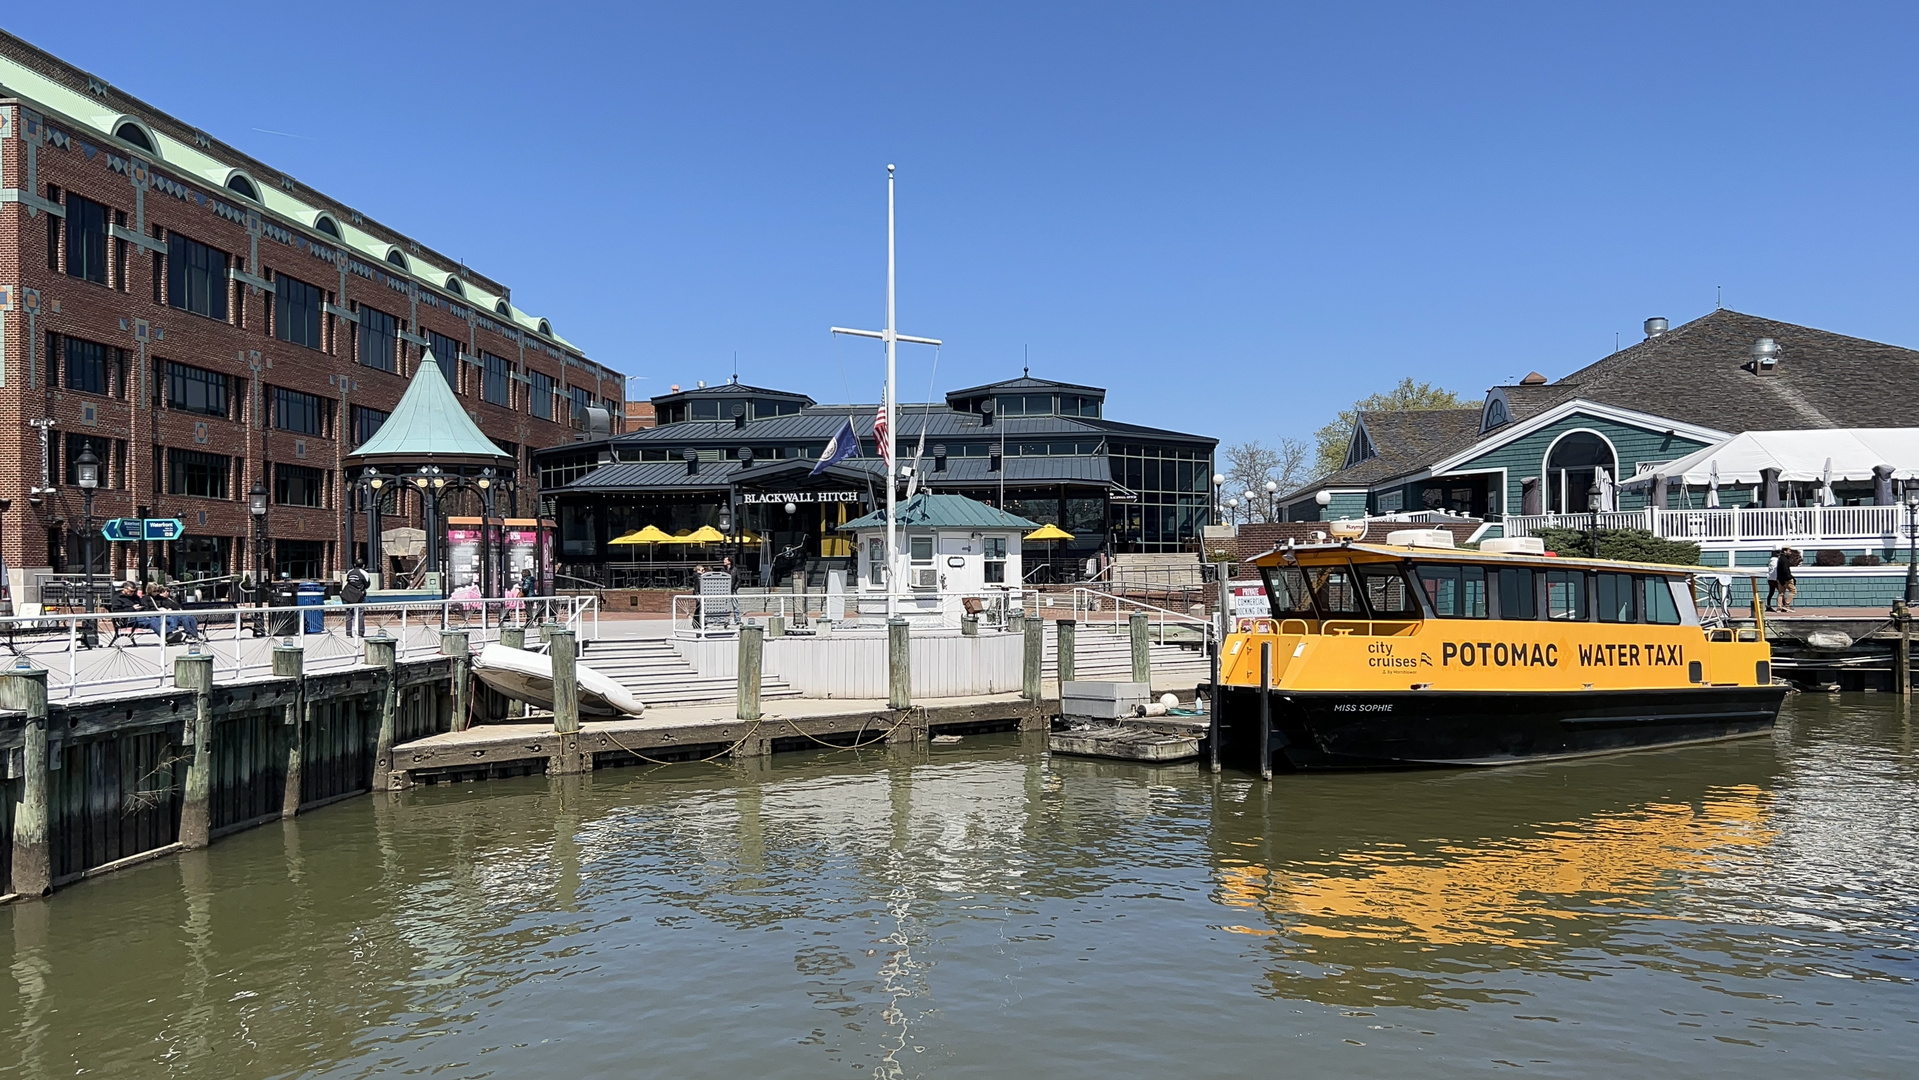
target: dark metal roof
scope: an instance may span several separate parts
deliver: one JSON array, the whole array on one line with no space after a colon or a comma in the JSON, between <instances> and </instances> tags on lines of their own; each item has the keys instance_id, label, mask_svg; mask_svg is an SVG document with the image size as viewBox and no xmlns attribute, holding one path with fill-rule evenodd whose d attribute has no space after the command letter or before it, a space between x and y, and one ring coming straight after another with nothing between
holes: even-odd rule
<instances>
[{"instance_id":1,"label":"dark metal roof","mask_svg":"<svg viewBox=\"0 0 1919 1080\"><path fill-rule=\"evenodd\" d=\"M698 396L715 396L758 395L800 400L812 405L814 399L807 395L795 392L753 386L735 382L678 390L651 398L651 402L658 403Z\"/></svg>"},{"instance_id":2,"label":"dark metal roof","mask_svg":"<svg viewBox=\"0 0 1919 1080\"><path fill-rule=\"evenodd\" d=\"M969 388L950 391L946 396L948 401L995 391L1007 391L1064 389L1094 394L1103 398L1106 392L1104 388L1035 378L1025 375L1021 377L995 382Z\"/></svg>"},{"instance_id":3,"label":"dark metal roof","mask_svg":"<svg viewBox=\"0 0 1919 1080\"><path fill-rule=\"evenodd\" d=\"M609 463L564 486L561 491L606 493L644 489L723 490L735 484L760 485L784 480L805 480L815 463L806 459L760 460L743 469L739 460L700 461L698 473L688 474L685 462ZM992 470L990 457L947 458L945 471L938 471L930 453L920 460L921 487L929 489L986 488L1004 482L1017 486L1068 484L1083 486L1114 486L1108 460L1104 455L1008 457L1003 462L1003 471ZM884 484L883 464L878 458L860 457L839 462L826 471L838 479Z\"/></svg>"},{"instance_id":4,"label":"dark metal roof","mask_svg":"<svg viewBox=\"0 0 1919 1080\"><path fill-rule=\"evenodd\" d=\"M807 406L798 414L744 420L686 421L622 434L609 440L614 446L658 446L663 444L729 448L757 443L826 443L850 416L856 433L864 439L871 439L876 406L865 405ZM903 405L896 428L903 449L910 450L924 425L930 445L935 439L1006 440L1039 437L1121 437L1133 439L1161 439L1217 445L1217 439L1100 418L1052 416L1000 418L988 426L978 415L936 406ZM554 450L578 449L577 444L565 444Z\"/></svg>"},{"instance_id":5,"label":"dark metal roof","mask_svg":"<svg viewBox=\"0 0 1919 1080\"><path fill-rule=\"evenodd\" d=\"M589 491L628 490L642 488L725 489L729 487L731 475L739 471L740 465L737 461L700 462L697 473L689 474L685 462L612 463L598 467L586 475L564 486L563 490L568 492Z\"/></svg>"}]
</instances>

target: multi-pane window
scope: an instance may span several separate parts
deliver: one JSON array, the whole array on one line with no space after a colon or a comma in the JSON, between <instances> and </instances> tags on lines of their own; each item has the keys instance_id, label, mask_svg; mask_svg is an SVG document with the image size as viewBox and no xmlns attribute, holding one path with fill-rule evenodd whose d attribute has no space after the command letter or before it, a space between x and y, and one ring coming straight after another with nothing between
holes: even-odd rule
<instances>
[{"instance_id":1,"label":"multi-pane window","mask_svg":"<svg viewBox=\"0 0 1919 1080\"><path fill-rule=\"evenodd\" d=\"M325 400L315 395L277 386L272 388L272 426L279 430L319 436L325 435Z\"/></svg>"},{"instance_id":2,"label":"multi-pane window","mask_svg":"<svg viewBox=\"0 0 1919 1080\"><path fill-rule=\"evenodd\" d=\"M307 580L318 579L323 577L326 545L324 541L280 539L275 542L275 567L277 571L294 579Z\"/></svg>"},{"instance_id":3,"label":"multi-pane window","mask_svg":"<svg viewBox=\"0 0 1919 1080\"><path fill-rule=\"evenodd\" d=\"M1211 455L1205 448L1143 444L1113 444L1108 451L1112 481L1137 495L1137 500L1114 504L1114 537L1118 550L1130 552L1179 551L1198 536L1198 529L1209 521L1211 501L1209 483L1212 470Z\"/></svg>"},{"instance_id":4,"label":"multi-pane window","mask_svg":"<svg viewBox=\"0 0 1919 1080\"><path fill-rule=\"evenodd\" d=\"M539 419L554 420L554 396L555 382L553 377L532 369L529 373L529 405L531 414Z\"/></svg>"},{"instance_id":5,"label":"multi-pane window","mask_svg":"<svg viewBox=\"0 0 1919 1080\"><path fill-rule=\"evenodd\" d=\"M315 349L322 348L321 321L324 294L318 287L283 274L275 274L275 336L281 340Z\"/></svg>"},{"instance_id":6,"label":"multi-pane window","mask_svg":"<svg viewBox=\"0 0 1919 1080\"><path fill-rule=\"evenodd\" d=\"M1417 574L1434 614L1443 618L1487 618L1487 593L1485 568L1476 566L1448 566L1422 565L1417 568Z\"/></svg>"},{"instance_id":7,"label":"multi-pane window","mask_svg":"<svg viewBox=\"0 0 1919 1080\"><path fill-rule=\"evenodd\" d=\"M276 504L293 506L322 507L324 476L323 470L303 466L275 463L274 468L274 500Z\"/></svg>"},{"instance_id":8,"label":"multi-pane window","mask_svg":"<svg viewBox=\"0 0 1919 1080\"><path fill-rule=\"evenodd\" d=\"M227 253L198 242L177 233L168 236L167 277L168 301L171 306L223 321L227 318L227 276L229 257Z\"/></svg>"},{"instance_id":9,"label":"multi-pane window","mask_svg":"<svg viewBox=\"0 0 1919 1080\"><path fill-rule=\"evenodd\" d=\"M1005 537L986 537L984 541L984 582L991 584L1004 583L1007 552L1007 543Z\"/></svg>"},{"instance_id":10,"label":"multi-pane window","mask_svg":"<svg viewBox=\"0 0 1919 1080\"><path fill-rule=\"evenodd\" d=\"M358 362L363 365L389 372L397 372L397 318L376 309L362 306L359 310Z\"/></svg>"},{"instance_id":11,"label":"multi-pane window","mask_svg":"<svg viewBox=\"0 0 1919 1080\"><path fill-rule=\"evenodd\" d=\"M1635 580L1631 575L1612 573L1600 573L1595 575L1597 597L1596 614L1599 621L1629 623L1638 621L1635 602Z\"/></svg>"},{"instance_id":12,"label":"multi-pane window","mask_svg":"<svg viewBox=\"0 0 1919 1080\"><path fill-rule=\"evenodd\" d=\"M353 431L353 445L358 446L364 444L374 436L388 418L391 413L367 407L356 405L352 406L351 419Z\"/></svg>"},{"instance_id":13,"label":"multi-pane window","mask_svg":"<svg viewBox=\"0 0 1919 1080\"><path fill-rule=\"evenodd\" d=\"M65 462L65 484L77 487L79 483L78 466L79 459L84 449L91 448L98 462L97 486L100 490L113 487L113 459L116 455L110 440L89 434L70 432L64 438Z\"/></svg>"},{"instance_id":14,"label":"multi-pane window","mask_svg":"<svg viewBox=\"0 0 1919 1080\"><path fill-rule=\"evenodd\" d=\"M570 395L571 411L570 418L575 427L584 427L586 420L588 407L592 404L593 398L589 391L581 387L573 387L569 390Z\"/></svg>"},{"instance_id":15,"label":"multi-pane window","mask_svg":"<svg viewBox=\"0 0 1919 1080\"><path fill-rule=\"evenodd\" d=\"M59 339L62 347L62 383L66 389L105 395L109 393L111 384L109 364L110 350L104 344L63 336Z\"/></svg>"},{"instance_id":16,"label":"multi-pane window","mask_svg":"<svg viewBox=\"0 0 1919 1080\"><path fill-rule=\"evenodd\" d=\"M171 448L168 452L168 494L223 499L228 498L231 459L224 455L217 455Z\"/></svg>"},{"instance_id":17,"label":"multi-pane window","mask_svg":"<svg viewBox=\"0 0 1919 1080\"><path fill-rule=\"evenodd\" d=\"M175 362L168 362L166 366L167 376L167 402L169 408L225 418L229 415L230 391L230 378L223 374Z\"/></svg>"},{"instance_id":18,"label":"multi-pane window","mask_svg":"<svg viewBox=\"0 0 1919 1080\"><path fill-rule=\"evenodd\" d=\"M481 356L482 381L481 389L483 401L500 406L511 407L511 364L504 358L483 352Z\"/></svg>"},{"instance_id":19,"label":"multi-pane window","mask_svg":"<svg viewBox=\"0 0 1919 1080\"><path fill-rule=\"evenodd\" d=\"M449 386L458 391L459 385L458 358L465 347L455 339L433 331L427 331L429 346Z\"/></svg>"},{"instance_id":20,"label":"multi-pane window","mask_svg":"<svg viewBox=\"0 0 1919 1080\"><path fill-rule=\"evenodd\" d=\"M1575 621L1588 621L1589 613L1585 571L1576 570L1548 570L1546 574L1547 617L1552 620Z\"/></svg>"},{"instance_id":21,"label":"multi-pane window","mask_svg":"<svg viewBox=\"0 0 1919 1080\"><path fill-rule=\"evenodd\" d=\"M109 216L107 207L69 192L67 196L65 220L67 275L105 284L107 279Z\"/></svg>"},{"instance_id":22,"label":"multi-pane window","mask_svg":"<svg viewBox=\"0 0 1919 1080\"><path fill-rule=\"evenodd\" d=\"M1070 416L1099 417L1101 402L1099 398L1087 395L1060 394L1059 399L1059 415Z\"/></svg>"}]
</instances>

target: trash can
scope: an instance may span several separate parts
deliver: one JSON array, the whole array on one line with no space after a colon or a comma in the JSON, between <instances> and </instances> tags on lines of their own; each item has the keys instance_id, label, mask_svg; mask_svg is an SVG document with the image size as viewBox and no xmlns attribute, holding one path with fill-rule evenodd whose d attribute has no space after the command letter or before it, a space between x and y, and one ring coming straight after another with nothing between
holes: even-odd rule
<instances>
[{"instance_id":1,"label":"trash can","mask_svg":"<svg viewBox=\"0 0 1919 1080\"><path fill-rule=\"evenodd\" d=\"M303 613L306 634L319 634L324 632L324 612L321 608L325 601L327 588L325 582L315 581L303 581L298 584L298 606L305 608L310 607L314 609Z\"/></svg>"},{"instance_id":2,"label":"trash can","mask_svg":"<svg viewBox=\"0 0 1919 1080\"><path fill-rule=\"evenodd\" d=\"M284 610L274 610L269 613L269 631L272 636L281 637L295 636L300 632L297 613ZM270 609L294 608L300 601L294 584L290 580L271 583L268 602Z\"/></svg>"}]
</instances>

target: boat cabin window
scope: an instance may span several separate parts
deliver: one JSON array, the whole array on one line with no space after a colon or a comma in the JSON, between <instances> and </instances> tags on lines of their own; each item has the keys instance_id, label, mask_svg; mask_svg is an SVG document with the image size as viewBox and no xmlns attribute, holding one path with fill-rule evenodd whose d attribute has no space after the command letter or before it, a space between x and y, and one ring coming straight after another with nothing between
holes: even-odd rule
<instances>
[{"instance_id":1,"label":"boat cabin window","mask_svg":"<svg viewBox=\"0 0 1919 1080\"><path fill-rule=\"evenodd\" d=\"M1360 592L1353 571L1346 567L1313 567L1309 572L1314 588L1314 595L1324 616L1350 615L1364 618L1365 613L1360 603Z\"/></svg>"},{"instance_id":2,"label":"boat cabin window","mask_svg":"<svg viewBox=\"0 0 1919 1080\"><path fill-rule=\"evenodd\" d=\"M1681 613L1675 595L1675 585L1680 584L1679 580L1656 576L1638 578L1641 587L1642 607L1645 623L1666 625L1678 625L1682 623ZM1689 591L1686 598L1691 599Z\"/></svg>"},{"instance_id":3,"label":"boat cabin window","mask_svg":"<svg viewBox=\"0 0 1919 1080\"><path fill-rule=\"evenodd\" d=\"M1597 596L1596 613L1599 622L1630 623L1638 621L1635 599L1636 585L1634 577L1628 574L1603 572L1595 575Z\"/></svg>"},{"instance_id":4,"label":"boat cabin window","mask_svg":"<svg viewBox=\"0 0 1919 1080\"><path fill-rule=\"evenodd\" d=\"M1442 618L1471 618L1482 619L1487 617L1487 597L1486 568L1478 566L1437 565L1420 565L1416 571L1432 612Z\"/></svg>"},{"instance_id":5,"label":"boat cabin window","mask_svg":"<svg viewBox=\"0 0 1919 1080\"><path fill-rule=\"evenodd\" d=\"M1496 579L1496 586L1488 586L1498 603L1497 617L1503 620L1534 620L1538 618L1537 576L1534 569L1507 567L1489 571L1489 577Z\"/></svg>"},{"instance_id":6,"label":"boat cabin window","mask_svg":"<svg viewBox=\"0 0 1919 1080\"><path fill-rule=\"evenodd\" d=\"M1271 568L1261 568L1267 593L1274 617L1292 616L1309 618L1316 617L1303 569L1293 566L1282 566Z\"/></svg>"},{"instance_id":7,"label":"boat cabin window","mask_svg":"<svg viewBox=\"0 0 1919 1080\"><path fill-rule=\"evenodd\" d=\"M1550 620L1566 621L1587 621L1589 617L1585 572L1578 570L1546 570L1547 616Z\"/></svg>"},{"instance_id":8,"label":"boat cabin window","mask_svg":"<svg viewBox=\"0 0 1919 1080\"><path fill-rule=\"evenodd\" d=\"M1401 568L1395 564L1364 564L1358 568L1366 602L1372 616L1377 619L1418 619L1421 614L1414 591Z\"/></svg>"}]
</instances>

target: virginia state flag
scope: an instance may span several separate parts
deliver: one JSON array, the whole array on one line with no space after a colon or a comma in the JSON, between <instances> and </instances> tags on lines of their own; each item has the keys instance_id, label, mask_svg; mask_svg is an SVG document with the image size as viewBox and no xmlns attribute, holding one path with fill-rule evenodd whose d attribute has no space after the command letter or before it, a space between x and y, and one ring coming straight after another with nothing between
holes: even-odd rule
<instances>
[{"instance_id":1,"label":"virginia state flag","mask_svg":"<svg viewBox=\"0 0 1919 1080\"><path fill-rule=\"evenodd\" d=\"M831 466L849 457L860 456L860 442L849 417L843 423L841 428L829 442L818 461L808 475L816 475Z\"/></svg>"}]
</instances>

